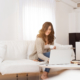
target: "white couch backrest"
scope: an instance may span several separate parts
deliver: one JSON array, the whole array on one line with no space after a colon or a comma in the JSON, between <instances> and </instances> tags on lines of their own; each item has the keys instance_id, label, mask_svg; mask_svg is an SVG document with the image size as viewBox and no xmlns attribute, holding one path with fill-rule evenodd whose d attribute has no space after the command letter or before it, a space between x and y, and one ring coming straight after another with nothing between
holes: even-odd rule
<instances>
[{"instance_id":1,"label":"white couch backrest","mask_svg":"<svg viewBox=\"0 0 80 80\"><path fill-rule=\"evenodd\" d=\"M9 60L14 59L26 59L27 58L27 54L28 42L26 41L0 41L0 44L6 44L7 46L7 50L6 54L5 59L9 59L7 60L11 59Z\"/></svg>"},{"instance_id":2,"label":"white couch backrest","mask_svg":"<svg viewBox=\"0 0 80 80\"><path fill-rule=\"evenodd\" d=\"M33 51L35 46L35 41L0 41L0 44L6 44L7 46L7 50L6 54L5 59L9 59L7 60L11 59L9 60L16 59L27 59L28 58L29 60L29 55L32 54ZM62 45L57 43L53 44L56 45L57 50L58 49L68 49L72 48L72 45ZM73 56L74 58L74 54L73 52Z\"/></svg>"},{"instance_id":3,"label":"white couch backrest","mask_svg":"<svg viewBox=\"0 0 80 80\"><path fill-rule=\"evenodd\" d=\"M29 55L32 54L33 51L35 46L35 41L28 41L28 48L27 53L27 57L29 60Z\"/></svg>"}]
</instances>

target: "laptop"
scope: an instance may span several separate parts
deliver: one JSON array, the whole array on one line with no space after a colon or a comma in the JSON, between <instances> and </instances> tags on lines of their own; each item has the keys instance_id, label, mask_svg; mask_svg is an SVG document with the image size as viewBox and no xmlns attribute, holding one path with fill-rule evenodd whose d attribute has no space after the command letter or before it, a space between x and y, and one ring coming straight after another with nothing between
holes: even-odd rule
<instances>
[{"instance_id":1,"label":"laptop","mask_svg":"<svg viewBox=\"0 0 80 80\"><path fill-rule=\"evenodd\" d=\"M71 59L72 49L66 50L58 50L54 49L56 50L51 50L50 53L50 57L49 64L70 64L71 63Z\"/></svg>"}]
</instances>

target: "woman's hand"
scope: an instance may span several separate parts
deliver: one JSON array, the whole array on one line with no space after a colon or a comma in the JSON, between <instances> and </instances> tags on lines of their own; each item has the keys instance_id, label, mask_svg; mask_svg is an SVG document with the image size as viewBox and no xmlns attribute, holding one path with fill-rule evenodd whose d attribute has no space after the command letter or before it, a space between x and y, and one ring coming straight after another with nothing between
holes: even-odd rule
<instances>
[{"instance_id":1,"label":"woman's hand","mask_svg":"<svg viewBox=\"0 0 80 80\"><path fill-rule=\"evenodd\" d=\"M48 61L49 63L49 58Z\"/></svg>"},{"instance_id":2,"label":"woman's hand","mask_svg":"<svg viewBox=\"0 0 80 80\"><path fill-rule=\"evenodd\" d=\"M56 47L55 45L53 49L56 49Z\"/></svg>"}]
</instances>

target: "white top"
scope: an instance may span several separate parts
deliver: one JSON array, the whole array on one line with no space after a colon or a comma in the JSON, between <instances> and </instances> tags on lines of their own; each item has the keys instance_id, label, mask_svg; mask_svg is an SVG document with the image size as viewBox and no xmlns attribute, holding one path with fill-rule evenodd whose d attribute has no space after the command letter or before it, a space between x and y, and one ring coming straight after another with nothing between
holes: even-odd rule
<instances>
[{"instance_id":1,"label":"white top","mask_svg":"<svg viewBox=\"0 0 80 80\"><path fill-rule=\"evenodd\" d=\"M48 44L44 46L44 49L49 49L50 48L50 44Z\"/></svg>"}]
</instances>

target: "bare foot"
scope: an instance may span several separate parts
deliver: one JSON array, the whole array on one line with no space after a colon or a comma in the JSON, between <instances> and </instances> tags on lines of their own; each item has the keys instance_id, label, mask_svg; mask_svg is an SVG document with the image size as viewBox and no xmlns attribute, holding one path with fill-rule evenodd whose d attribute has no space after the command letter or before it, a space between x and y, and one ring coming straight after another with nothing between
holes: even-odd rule
<instances>
[{"instance_id":1,"label":"bare foot","mask_svg":"<svg viewBox=\"0 0 80 80\"><path fill-rule=\"evenodd\" d=\"M39 61L37 60L32 60L35 61Z\"/></svg>"},{"instance_id":2,"label":"bare foot","mask_svg":"<svg viewBox=\"0 0 80 80\"><path fill-rule=\"evenodd\" d=\"M47 72L43 72L42 77L41 75L41 79L47 79L48 77L48 73Z\"/></svg>"},{"instance_id":3,"label":"bare foot","mask_svg":"<svg viewBox=\"0 0 80 80\"><path fill-rule=\"evenodd\" d=\"M43 75L42 74L41 79L43 80L49 78L47 76Z\"/></svg>"}]
</instances>

